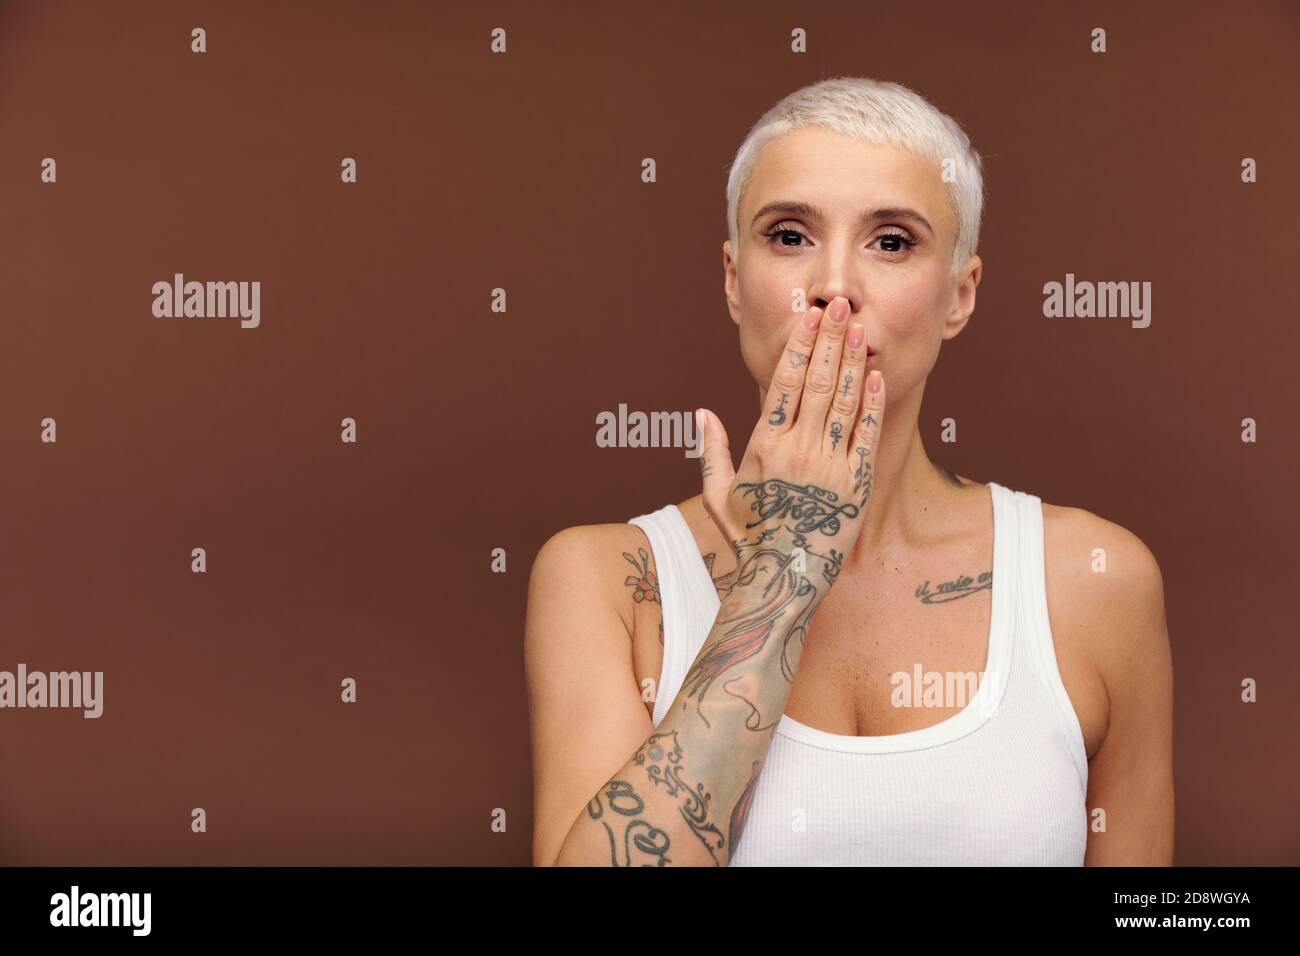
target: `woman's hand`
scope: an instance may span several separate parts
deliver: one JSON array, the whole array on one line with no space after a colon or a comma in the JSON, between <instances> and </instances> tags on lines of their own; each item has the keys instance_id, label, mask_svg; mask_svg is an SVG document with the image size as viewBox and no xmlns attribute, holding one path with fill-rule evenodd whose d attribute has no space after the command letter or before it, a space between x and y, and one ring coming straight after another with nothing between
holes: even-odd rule
<instances>
[{"instance_id":1,"label":"woman's hand","mask_svg":"<svg viewBox=\"0 0 1300 956\"><path fill-rule=\"evenodd\" d=\"M810 308L792 331L771 382L762 414L753 431L738 472L733 470L727 434L719 418L703 408L696 413L703 435L702 466L704 507L737 551L737 586L764 566L764 577L786 570L793 559L810 574L820 569L828 590L857 537L870 499L886 395L880 371L865 372L867 346L862 325L847 322L848 302L837 296L825 310ZM780 560L756 562L762 556L776 553Z\"/></svg>"}]
</instances>

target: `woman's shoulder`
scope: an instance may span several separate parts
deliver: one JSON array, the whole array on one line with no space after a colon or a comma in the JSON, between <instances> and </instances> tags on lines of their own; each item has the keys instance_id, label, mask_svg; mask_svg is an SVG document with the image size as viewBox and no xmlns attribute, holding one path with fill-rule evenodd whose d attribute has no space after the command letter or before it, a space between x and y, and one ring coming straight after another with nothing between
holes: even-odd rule
<instances>
[{"instance_id":1,"label":"woman's shoulder","mask_svg":"<svg viewBox=\"0 0 1300 956\"><path fill-rule=\"evenodd\" d=\"M1110 689L1114 687L1116 676L1136 654L1148 653L1169 639L1164 624L1165 613L1163 576L1157 558L1140 536L1130 529L1085 508L1043 503L1044 557L1050 619L1057 638L1078 641Z\"/></svg>"},{"instance_id":2,"label":"woman's shoulder","mask_svg":"<svg viewBox=\"0 0 1300 956\"><path fill-rule=\"evenodd\" d=\"M635 631L640 605L658 605L659 595L653 551L643 529L626 521L569 526L556 531L541 547L530 570L530 596L540 591L563 587L597 601L616 612L630 633Z\"/></svg>"},{"instance_id":3,"label":"woman's shoulder","mask_svg":"<svg viewBox=\"0 0 1300 956\"><path fill-rule=\"evenodd\" d=\"M1091 675L1077 680L1074 701L1081 720L1093 726L1091 758L1103 739L1111 739L1111 716L1119 706L1134 712L1131 701L1151 688L1164 686L1171 679L1169 635L1166 621L1163 576L1155 554L1135 531L1084 508L1043 503L1044 553L1048 615L1058 657L1068 666L1074 660L1086 662Z\"/></svg>"},{"instance_id":4,"label":"woman's shoulder","mask_svg":"<svg viewBox=\"0 0 1300 956\"><path fill-rule=\"evenodd\" d=\"M1128 528L1082 507L1063 505L1042 501L1045 547L1049 560L1054 558L1063 563L1061 570L1080 569L1099 574L1112 563L1112 559L1118 560L1126 573L1158 574L1158 564L1154 554L1140 536ZM1086 554L1088 561L1079 560Z\"/></svg>"},{"instance_id":5,"label":"woman's shoulder","mask_svg":"<svg viewBox=\"0 0 1300 956\"><path fill-rule=\"evenodd\" d=\"M1143 602L1149 603L1162 593L1162 576L1156 556L1139 535L1127 527L1084 508L1042 501L1044 564L1049 583L1062 599L1078 606L1081 613L1090 608L1103 613L1112 613L1115 607Z\"/></svg>"}]
</instances>

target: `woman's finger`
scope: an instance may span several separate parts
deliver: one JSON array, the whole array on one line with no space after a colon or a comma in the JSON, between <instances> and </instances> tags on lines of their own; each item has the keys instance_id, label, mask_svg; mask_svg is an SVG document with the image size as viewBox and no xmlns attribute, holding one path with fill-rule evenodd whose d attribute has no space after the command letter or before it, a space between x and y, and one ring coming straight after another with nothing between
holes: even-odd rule
<instances>
[{"instance_id":1,"label":"woman's finger","mask_svg":"<svg viewBox=\"0 0 1300 956\"><path fill-rule=\"evenodd\" d=\"M879 446L886 401L886 392L883 376L879 370L873 369L865 378L859 419L853 434L853 442L848 462L853 476L853 493L860 508L866 506L870 499L873 486L875 462Z\"/></svg>"},{"instance_id":2,"label":"woman's finger","mask_svg":"<svg viewBox=\"0 0 1300 956\"><path fill-rule=\"evenodd\" d=\"M847 317L849 312L848 301L837 296L827 307L825 319L821 322L813 352L810 356L800 404L800 413L794 426L799 447L816 453L821 447L828 428L828 412L836 389L842 351L848 327Z\"/></svg>"},{"instance_id":3,"label":"woman's finger","mask_svg":"<svg viewBox=\"0 0 1300 956\"><path fill-rule=\"evenodd\" d=\"M793 425L800 403L811 354L818 339L818 329L822 321L823 311L818 307L806 311L789 336L783 354L778 360L765 400L762 416L756 424L754 438L764 435L773 437L787 433Z\"/></svg>"},{"instance_id":4,"label":"woman's finger","mask_svg":"<svg viewBox=\"0 0 1300 956\"><path fill-rule=\"evenodd\" d=\"M867 346L864 327L858 323L850 323L838 372L838 378L827 419L827 428L824 434L822 448L826 456L847 454L856 422L855 417L861 403Z\"/></svg>"}]
</instances>

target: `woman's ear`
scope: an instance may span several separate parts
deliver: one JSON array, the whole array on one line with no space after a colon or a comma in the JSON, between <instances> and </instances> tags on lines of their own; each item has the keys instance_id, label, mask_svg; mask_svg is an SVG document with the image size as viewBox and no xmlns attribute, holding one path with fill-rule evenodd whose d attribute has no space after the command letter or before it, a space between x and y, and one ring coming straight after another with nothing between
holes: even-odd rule
<instances>
[{"instance_id":1,"label":"woman's ear","mask_svg":"<svg viewBox=\"0 0 1300 956\"><path fill-rule=\"evenodd\" d=\"M942 340L951 340L963 330L975 308L976 298L976 290L982 275L982 260L977 256L972 256L962 270L955 284L952 305L944 320Z\"/></svg>"},{"instance_id":2,"label":"woman's ear","mask_svg":"<svg viewBox=\"0 0 1300 956\"><path fill-rule=\"evenodd\" d=\"M723 243L724 293L732 321L738 328L740 323L740 300L738 285L737 273L730 240L728 239Z\"/></svg>"}]
</instances>

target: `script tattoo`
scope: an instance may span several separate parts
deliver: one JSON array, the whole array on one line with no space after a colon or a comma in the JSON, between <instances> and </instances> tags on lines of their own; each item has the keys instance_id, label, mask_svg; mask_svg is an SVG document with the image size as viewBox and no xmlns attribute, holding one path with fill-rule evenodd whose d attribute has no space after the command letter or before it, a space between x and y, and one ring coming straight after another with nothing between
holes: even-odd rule
<instances>
[{"instance_id":1,"label":"script tattoo","mask_svg":"<svg viewBox=\"0 0 1300 956\"><path fill-rule=\"evenodd\" d=\"M939 584L937 591L930 592L928 579L916 588L915 596L924 604L946 603L985 589L991 589L993 576L993 572L989 570L980 574L976 580L964 575L950 581Z\"/></svg>"},{"instance_id":2,"label":"script tattoo","mask_svg":"<svg viewBox=\"0 0 1300 956\"><path fill-rule=\"evenodd\" d=\"M745 527L752 528L769 520L792 518L797 522L790 527L797 533L806 534L819 531L828 536L836 536L841 529L841 517L852 519L859 516L860 508L850 502L838 503L838 495L834 492L812 485L798 485L779 479L771 479L761 483L741 483L736 486L746 498L752 495L755 499L751 507L759 517Z\"/></svg>"},{"instance_id":3,"label":"script tattoo","mask_svg":"<svg viewBox=\"0 0 1300 956\"><path fill-rule=\"evenodd\" d=\"M669 861L670 837L665 831L640 818L645 808L644 800L637 794L631 783L621 780L612 780L588 803L587 811L590 818L602 824L609 839L612 866L665 866ZM635 851L637 861L648 858L654 861L633 863ZM615 816L606 817L606 810ZM615 826L621 831L616 835Z\"/></svg>"},{"instance_id":4,"label":"script tattoo","mask_svg":"<svg viewBox=\"0 0 1300 956\"><path fill-rule=\"evenodd\" d=\"M715 851L722 849L726 842L721 830L708 820L711 797L701 782L692 787L682 779L683 750L678 740L676 731L652 734L633 758L633 762L643 767L654 785L663 786L669 796L686 795L679 808L683 819L713 858L715 865L721 865Z\"/></svg>"}]
</instances>

